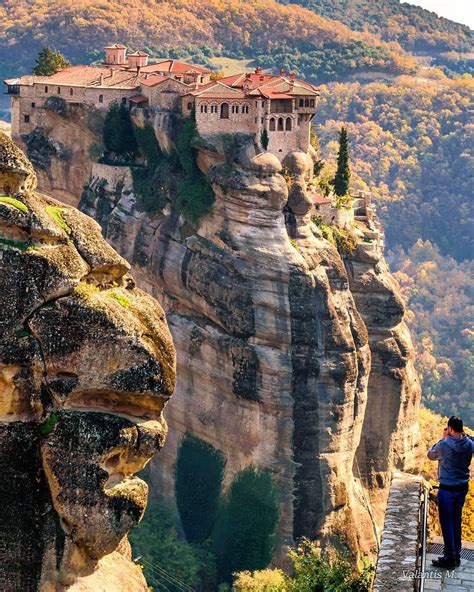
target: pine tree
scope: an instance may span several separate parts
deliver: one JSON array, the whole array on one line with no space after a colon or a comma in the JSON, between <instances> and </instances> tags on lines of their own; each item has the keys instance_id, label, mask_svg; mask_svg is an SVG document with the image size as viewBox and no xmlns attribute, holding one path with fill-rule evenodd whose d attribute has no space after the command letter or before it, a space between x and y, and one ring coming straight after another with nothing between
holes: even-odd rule
<instances>
[{"instance_id":1,"label":"pine tree","mask_svg":"<svg viewBox=\"0 0 474 592\"><path fill-rule=\"evenodd\" d=\"M341 196L348 195L351 172L350 174L349 155L349 149L347 132L346 127L342 126L339 135L339 149L337 163L337 171L333 183L336 195Z\"/></svg>"},{"instance_id":2,"label":"pine tree","mask_svg":"<svg viewBox=\"0 0 474 592\"><path fill-rule=\"evenodd\" d=\"M269 142L269 137L268 132L266 128L265 127L261 133L260 140L262 147L266 150L267 150Z\"/></svg>"},{"instance_id":3,"label":"pine tree","mask_svg":"<svg viewBox=\"0 0 474 592\"><path fill-rule=\"evenodd\" d=\"M33 71L33 75L44 76L49 76L55 73L59 70L68 67L70 64L59 51L53 51L50 47L45 47L40 52L36 60L36 65Z\"/></svg>"}]
</instances>

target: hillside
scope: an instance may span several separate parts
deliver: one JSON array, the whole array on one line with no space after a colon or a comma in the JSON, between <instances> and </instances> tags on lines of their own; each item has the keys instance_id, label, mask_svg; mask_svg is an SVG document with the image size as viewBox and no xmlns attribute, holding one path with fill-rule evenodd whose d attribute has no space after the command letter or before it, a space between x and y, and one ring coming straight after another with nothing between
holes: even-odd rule
<instances>
[{"instance_id":1,"label":"hillside","mask_svg":"<svg viewBox=\"0 0 474 592\"><path fill-rule=\"evenodd\" d=\"M434 54L448 51L471 52L474 41L474 32L467 27L442 17L438 17L435 13L413 5L402 3L398 0L349 0L330 0L294 0L290 2L305 7L326 18L340 21L355 31L369 31L385 41L399 43L405 50L416 53ZM279 0L284 4L289 4L289 0Z\"/></svg>"},{"instance_id":2,"label":"hillside","mask_svg":"<svg viewBox=\"0 0 474 592\"><path fill-rule=\"evenodd\" d=\"M203 60L216 54L253 58L258 54L263 65L269 65L275 60L282 66L292 58L301 71L316 77L321 73L332 77L369 69L388 72L406 72L413 68L413 62L404 56L401 48L384 43L374 35L364 32L355 33L341 23L332 22L296 5L284 6L273 0L253 0L244 4L236 0L211 0L206 2L146 0L105 0L99 3L89 0L54 0L46 3L42 0L7 0L0 9L0 29L3 35L0 45L0 74L4 76L30 70L39 49L46 43L59 49L74 63L96 58L103 45L113 40L119 40L136 48L147 48L150 53L162 55L178 47Z\"/></svg>"}]
</instances>

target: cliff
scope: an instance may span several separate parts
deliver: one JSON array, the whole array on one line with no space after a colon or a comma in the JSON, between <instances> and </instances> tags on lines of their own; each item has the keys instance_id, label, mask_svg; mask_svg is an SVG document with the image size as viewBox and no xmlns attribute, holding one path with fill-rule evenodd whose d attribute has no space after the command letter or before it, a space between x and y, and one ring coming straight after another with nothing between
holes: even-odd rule
<instances>
[{"instance_id":1,"label":"cliff","mask_svg":"<svg viewBox=\"0 0 474 592\"><path fill-rule=\"evenodd\" d=\"M392 470L418 471L420 456L417 414L421 392L413 366L413 351L404 319L404 306L380 250L370 250L362 239L353 253L338 250L315 223L310 189L313 175L313 155L295 151L285 159L287 183L277 157L261 152L249 136L236 135L199 143L197 162L213 187L215 202L210 212L192 227L179 212L172 199L154 213L144 212L127 168L117 184L118 168L96 167L92 182L81 198L80 208L98 220L108 241L131 262L139 285L159 298L166 310L177 351L178 377L175 397L167 418L172 429L166 447L150 469L151 484L172 499L174 495L174 467L180 438L188 432L220 449L227 459L225 485L229 484L235 474L248 465L270 468L279 491L280 505L276 559L283 557L286 546L302 535L343 544L357 552L373 550L381 528Z\"/></svg>"},{"instance_id":2,"label":"cliff","mask_svg":"<svg viewBox=\"0 0 474 592\"><path fill-rule=\"evenodd\" d=\"M126 533L140 521L147 503L147 484L134 476L162 446L168 429L161 413L175 386L175 352L163 310L157 302L136 287L127 263L102 238L99 226L87 216L36 192L36 176L30 163L5 135L0 134L0 466L2 477L0 488L0 587L4 592L119 591L147 591L147 585L139 568L132 563Z\"/></svg>"}]
</instances>

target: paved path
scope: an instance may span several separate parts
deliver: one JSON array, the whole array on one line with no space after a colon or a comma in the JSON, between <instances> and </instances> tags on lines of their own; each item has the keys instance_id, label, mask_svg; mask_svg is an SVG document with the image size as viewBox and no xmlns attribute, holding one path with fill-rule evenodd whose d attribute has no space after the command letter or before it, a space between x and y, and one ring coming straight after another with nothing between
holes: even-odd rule
<instances>
[{"instance_id":1,"label":"paved path","mask_svg":"<svg viewBox=\"0 0 474 592\"><path fill-rule=\"evenodd\" d=\"M426 566L425 571L426 575L424 588L426 591L455 592L474 592L474 562L463 558L461 560L461 565L453 570L445 570L433 567L431 563L432 559L436 559L439 555L431 554L426 554ZM474 551L474 543L468 543L463 541L463 549L470 549ZM432 542L442 543L442 537L437 537Z\"/></svg>"}]
</instances>

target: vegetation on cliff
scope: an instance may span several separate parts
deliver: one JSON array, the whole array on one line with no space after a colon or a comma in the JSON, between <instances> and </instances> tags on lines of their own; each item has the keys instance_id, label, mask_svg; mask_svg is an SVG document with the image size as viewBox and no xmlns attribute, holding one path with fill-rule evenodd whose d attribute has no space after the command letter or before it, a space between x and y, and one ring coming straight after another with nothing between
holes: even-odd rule
<instances>
[{"instance_id":1,"label":"vegetation on cliff","mask_svg":"<svg viewBox=\"0 0 474 592\"><path fill-rule=\"evenodd\" d=\"M375 572L374 567L365 560L361 561L360 569L356 569L348 557L341 554L330 554L321 550L315 543L303 538L297 546L288 553L292 563L292 577L288 576L278 569L271 569L256 571L252 573L248 571L238 573L232 589L235 592L324 592L328 591L347 592L369 592L372 588L373 577Z\"/></svg>"},{"instance_id":2,"label":"vegetation on cliff","mask_svg":"<svg viewBox=\"0 0 474 592\"><path fill-rule=\"evenodd\" d=\"M126 105L120 104L116 101L112 101L109 107L105 118L103 130L103 142L106 150L111 153L127 160L134 158L137 148L137 144L134 133L129 110Z\"/></svg>"},{"instance_id":3,"label":"vegetation on cliff","mask_svg":"<svg viewBox=\"0 0 474 592\"><path fill-rule=\"evenodd\" d=\"M339 135L339 147L337 159L337 167L333 185L334 183L334 189L337 196L345 196L348 194L350 182L349 148L347 130L344 126L342 126Z\"/></svg>"}]
</instances>

